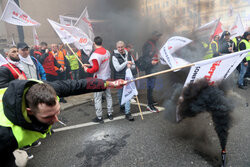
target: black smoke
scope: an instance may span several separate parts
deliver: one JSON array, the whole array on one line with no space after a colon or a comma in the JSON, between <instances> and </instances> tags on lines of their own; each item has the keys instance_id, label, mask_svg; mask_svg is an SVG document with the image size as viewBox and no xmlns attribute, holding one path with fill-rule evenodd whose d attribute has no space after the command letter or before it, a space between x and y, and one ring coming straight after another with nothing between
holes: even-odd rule
<instances>
[{"instance_id":1,"label":"black smoke","mask_svg":"<svg viewBox=\"0 0 250 167\"><path fill-rule=\"evenodd\" d=\"M213 122L215 130L219 138L221 147L225 151L228 136L228 132L231 126L232 119L231 115L230 115L234 108L230 99L226 97L227 87L226 83L222 82L215 83L214 85L210 85L208 81L204 79L202 79L185 87L182 94L183 101L179 103L179 113L182 119L189 117L194 117L203 112L207 112L211 115Z\"/></svg>"}]
</instances>

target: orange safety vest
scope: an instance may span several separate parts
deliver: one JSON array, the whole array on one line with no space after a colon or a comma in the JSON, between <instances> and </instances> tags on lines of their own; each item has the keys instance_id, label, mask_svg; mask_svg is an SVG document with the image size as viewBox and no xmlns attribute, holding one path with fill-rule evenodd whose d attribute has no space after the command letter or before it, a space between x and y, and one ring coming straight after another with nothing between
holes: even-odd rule
<instances>
[{"instance_id":1,"label":"orange safety vest","mask_svg":"<svg viewBox=\"0 0 250 167\"><path fill-rule=\"evenodd\" d=\"M79 50L78 49L77 54L78 56L81 61L81 51Z\"/></svg>"},{"instance_id":2,"label":"orange safety vest","mask_svg":"<svg viewBox=\"0 0 250 167\"><path fill-rule=\"evenodd\" d=\"M63 51L58 51L58 53L55 57L55 58L59 64L60 64L63 69L65 65L64 56L65 58ZM59 68L55 66L55 69L56 71L60 69Z\"/></svg>"},{"instance_id":3,"label":"orange safety vest","mask_svg":"<svg viewBox=\"0 0 250 167\"><path fill-rule=\"evenodd\" d=\"M65 49L62 49L62 51L65 57L67 54L67 53Z\"/></svg>"}]
</instances>

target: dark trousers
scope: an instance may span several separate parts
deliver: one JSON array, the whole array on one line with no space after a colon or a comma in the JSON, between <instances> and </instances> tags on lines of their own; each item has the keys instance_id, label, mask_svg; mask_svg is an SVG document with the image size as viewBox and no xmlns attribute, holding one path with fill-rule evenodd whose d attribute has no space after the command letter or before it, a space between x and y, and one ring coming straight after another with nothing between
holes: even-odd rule
<instances>
[{"instance_id":1,"label":"dark trousers","mask_svg":"<svg viewBox=\"0 0 250 167\"><path fill-rule=\"evenodd\" d=\"M57 71L58 76L57 77L58 80L66 80L66 71L60 72L61 71Z\"/></svg>"},{"instance_id":2,"label":"dark trousers","mask_svg":"<svg viewBox=\"0 0 250 167\"><path fill-rule=\"evenodd\" d=\"M153 90L155 86L156 77L152 76L154 77L151 77L147 78L147 95L148 105L153 105L154 101L153 100Z\"/></svg>"},{"instance_id":3,"label":"dark trousers","mask_svg":"<svg viewBox=\"0 0 250 167\"><path fill-rule=\"evenodd\" d=\"M57 80L57 76L52 75L50 74L46 74L46 77L47 81L52 82L52 81L56 81Z\"/></svg>"}]
</instances>

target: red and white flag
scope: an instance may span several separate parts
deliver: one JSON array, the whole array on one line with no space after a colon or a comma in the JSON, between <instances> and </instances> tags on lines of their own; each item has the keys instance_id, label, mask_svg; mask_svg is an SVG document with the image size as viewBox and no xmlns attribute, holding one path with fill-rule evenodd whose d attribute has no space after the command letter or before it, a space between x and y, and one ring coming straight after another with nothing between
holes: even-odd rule
<instances>
[{"instance_id":1,"label":"red and white flag","mask_svg":"<svg viewBox=\"0 0 250 167\"><path fill-rule=\"evenodd\" d=\"M199 36L199 39L209 40L210 38L214 33L220 20L221 19L217 19L212 21L208 23L207 23L204 25L203 25L195 30L195 33L198 38Z\"/></svg>"},{"instance_id":2,"label":"red and white flag","mask_svg":"<svg viewBox=\"0 0 250 167\"><path fill-rule=\"evenodd\" d=\"M34 20L27 14L21 9L19 7L13 0L9 0L7 3L3 13L1 17L1 21L2 20L8 23L21 26L38 26L41 24Z\"/></svg>"},{"instance_id":3,"label":"red and white flag","mask_svg":"<svg viewBox=\"0 0 250 167\"><path fill-rule=\"evenodd\" d=\"M184 87L188 85L190 83L192 83L199 79L205 78L209 81L211 85L213 85L215 81L219 81L227 78L236 68L247 55L250 50L250 49L246 50L245 50L221 56L193 63L195 64L195 65L191 67L190 71L186 80Z\"/></svg>"},{"instance_id":4,"label":"red and white flag","mask_svg":"<svg viewBox=\"0 0 250 167\"><path fill-rule=\"evenodd\" d=\"M172 56L172 54L176 52L178 50L191 43L193 41L187 38L178 36L174 36L167 40L167 41L163 47L161 48L160 53L160 60L161 64L168 64L170 68L175 68L179 66L182 66L188 64L188 62L183 59L175 57Z\"/></svg>"},{"instance_id":5,"label":"red and white flag","mask_svg":"<svg viewBox=\"0 0 250 167\"><path fill-rule=\"evenodd\" d=\"M240 15L238 14L236 17L236 19L234 23L230 28L229 31L231 35L230 39L231 38L232 39L238 36L242 36L244 33L245 32L244 27L242 23Z\"/></svg>"},{"instance_id":6,"label":"red and white flag","mask_svg":"<svg viewBox=\"0 0 250 167\"><path fill-rule=\"evenodd\" d=\"M87 7L86 7L78 19L75 25L73 25L79 28L85 33L89 36L89 38L93 41L95 36L94 35L93 28L91 23L89 17L87 9Z\"/></svg>"},{"instance_id":7,"label":"red and white flag","mask_svg":"<svg viewBox=\"0 0 250 167\"><path fill-rule=\"evenodd\" d=\"M223 29L222 23L219 21L213 35L212 35L210 40L211 40L217 35L221 36L221 34L222 34L224 30Z\"/></svg>"},{"instance_id":8,"label":"red and white flag","mask_svg":"<svg viewBox=\"0 0 250 167\"><path fill-rule=\"evenodd\" d=\"M49 19L48 20L49 22L58 35L60 39L61 39L64 44L69 44L73 43L75 46L75 47L79 49L83 49L86 54L89 56L92 50L93 43L84 32L80 29L76 27L72 26L68 26L60 24Z\"/></svg>"},{"instance_id":9,"label":"red and white flag","mask_svg":"<svg viewBox=\"0 0 250 167\"><path fill-rule=\"evenodd\" d=\"M39 46L39 39L37 34L36 29L37 28L33 27L33 36L34 42L34 46Z\"/></svg>"},{"instance_id":10,"label":"red and white flag","mask_svg":"<svg viewBox=\"0 0 250 167\"><path fill-rule=\"evenodd\" d=\"M66 16L59 15L60 24L66 25L69 26L74 26L78 19L78 18Z\"/></svg>"}]
</instances>

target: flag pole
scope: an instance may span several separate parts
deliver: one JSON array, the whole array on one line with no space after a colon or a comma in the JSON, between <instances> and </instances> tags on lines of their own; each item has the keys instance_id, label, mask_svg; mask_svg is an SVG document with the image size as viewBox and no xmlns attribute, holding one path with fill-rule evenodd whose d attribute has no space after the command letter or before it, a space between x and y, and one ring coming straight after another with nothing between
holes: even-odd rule
<instances>
[{"instance_id":1,"label":"flag pole","mask_svg":"<svg viewBox=\"0 0 250 167\"><path fill-rule=\"evenodd\" d=\"M184 68L190 67L196 65L192 63L193 64L190 64L182 66L175 68L170 69L158 72L147 75L142 76L134 79L135 80L131 80L131 82L136 81L142 79L148 78L154 76L162 74L173 71L178 70Z\"/></svg>"},{"instance_id":2,"label":"flag pole","mask_svg":"<svg viewBox=\"0 0 250 167\"><path fill-rule=\"evenodd\" d=\"M67 42L66 44L71 51L80 63L82 66L84 65L76 54Z\"/></svg>"},{"instance_id":3,"label":"flag pole","mask_svg":"<svg viewBox=\"0 0 250 167\"><path fill-rule=\"evenodd\" d=\"M7 64L13 69L18 76L19 78L20 76L20 75L12 65L8 62Z\"/></svg>"},{"instance_id":4,"label":"flag pole","mask_svg":"<svg viewBox=\"0 0 250 167\"><path fill-rule=\"evenodd\" d=\"M144 119L143 116L141 109L139 100L137 95L136 94L136 98L138 106L140 113L142 121Z\"/></svg>"}]
</instances>

